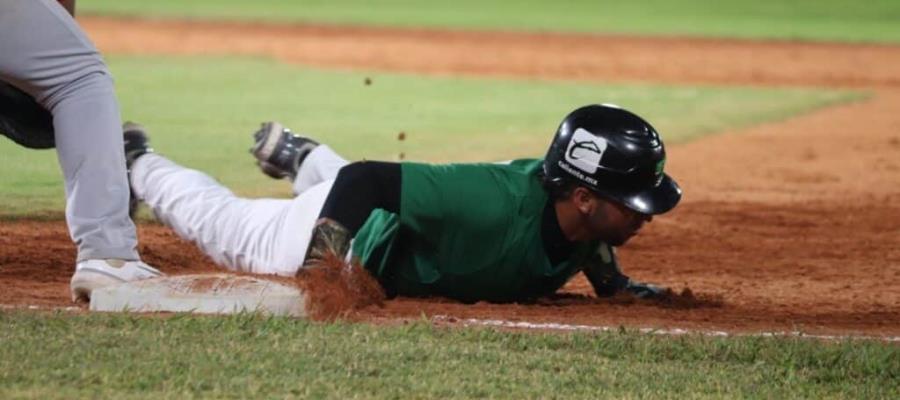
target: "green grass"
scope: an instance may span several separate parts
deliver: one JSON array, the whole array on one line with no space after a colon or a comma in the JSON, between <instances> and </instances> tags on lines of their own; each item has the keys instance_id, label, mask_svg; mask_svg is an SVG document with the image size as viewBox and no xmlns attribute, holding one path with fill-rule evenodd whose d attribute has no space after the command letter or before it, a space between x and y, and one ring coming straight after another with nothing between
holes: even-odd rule
<instances>
[{"instance_id":1,"label":"green grass","mask_svg":"<svg viewBox=\"0 0 900 400\"><path fill-rule=\"evenodd\" d=\"M425 322L389 327L342 323L318 324L297 320L242 315L229 317L197 317L180 315L164 318L118 315L80 315L8 311L0 311L0 398L286 398L299 397L322 398L648 398L897 398L900 394L900 346L866 341L833 343L794 339L749 338L665 337L629 332L594 334L516 333L481 329L437 329Z\"/></svg>"},{"instance_id":2,"label":"green grass","mask_svg":"<svg viewBox=\"0 0 900 400\"><path fill-rule=\"evenodd\" d=\"M110 61L125 119L137 120L148 127L155 150L187 166L203 170L246 196L288 196L288 185L267 179L257 170L249 153L250 135L261 121L274 119L327 143L351 159L397 160L402 152L407 159L434 161L487 161L542 156L562 116L580 105L599 102L616 103L649 118L670 144L706 135L785 118L821 107L860 98L858 93L810 89L778 89L631 85L570 82L422 77L380 73L325 71L245 58L112 57ZM0 215L8 217L63 209L63 193L61 176L54 151L34 151L21 148L2 137L0 147L0 204L5 205ZM403 143L396 139L400 131L408 137ZM371 76L372 85L362 83Z\"/></svg>"},{"instance_id":3,"label":"green grass","mask_svg":"<svg viewBox=\"0 0 900 400\"><path fill-rule=\"evenodd\" d=\"M257 19L279 21L411 27L415 26L491 30L575 32L653 35L687 35L691 36L879 42L900 42L900 2L893 0L869 0L862 2L854 0L789 1L767 0L757 1L735 0L646 0L628 1L606 0L547 0L525 1L495 0L460 0L449 2L410 0L371 1L367 0L323 0L309 1L287 0L84 0L77 2L81 13L135 15L147 17L183 17L217 19Z\"/></svg>"}]
</instances>

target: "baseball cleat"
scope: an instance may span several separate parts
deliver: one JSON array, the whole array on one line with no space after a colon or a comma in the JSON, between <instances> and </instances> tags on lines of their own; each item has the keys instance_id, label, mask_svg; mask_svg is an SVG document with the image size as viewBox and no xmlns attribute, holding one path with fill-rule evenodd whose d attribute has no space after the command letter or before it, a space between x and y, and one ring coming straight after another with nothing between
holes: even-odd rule
<instances>
[{"instance_id":1,"label":"baseball cleat","mask_svg":"<svg viewBox=\"0 0 900 400\"><path fill-rule=\"evenodd\" d=\"M101 259L92 259L78 262L76 266L76 270L71 279L70 286L73 301L89 301L93 290L120 283L158 277L165 274L141 261L128 261L112 259L107 260Z\"/></svg>"},{"instance_id":2,"label":"baseball cleat","mask_svg":"<svg viewBox=\"0 0 900 400\"><path fill-rule=\"evenodd\" d=\"M133 165L137 158L153 151L149 144L149 138L143 125L128 121L123 124L123 132L124 148L126 163L126 169L129 175L128 179L129 187L131 186L130 175ZM129 214L133 219L138 209L139 200L130 189L129 206Z\"/></svg>"},{"instance_id":3,"label":"baseball cleat","mask_svg":"<svg viewBox=\"0 0 900 400\"><path fill-rule=\"evenodd\" d=\"M126 161L126 166L129 171L136 159L145 154L154 152L149 145L149 138L143 125L128 121L123 124L123 132L124 146Z\"/></svg>"},{"instance_id":4,"label":"baseball cleat","mask_svg":"<svg viewBox=\"0 0 900 400\"><path fill-rule=\"evenodd\" d=\"M279 123L274 121L262 123L260 129L253 134L255 142L250 151L257 160L257 164L265 174L275 179L295 179L301 164L306 157L319 143L309 138L297 135Z\"/></svg>"}]
</instances>

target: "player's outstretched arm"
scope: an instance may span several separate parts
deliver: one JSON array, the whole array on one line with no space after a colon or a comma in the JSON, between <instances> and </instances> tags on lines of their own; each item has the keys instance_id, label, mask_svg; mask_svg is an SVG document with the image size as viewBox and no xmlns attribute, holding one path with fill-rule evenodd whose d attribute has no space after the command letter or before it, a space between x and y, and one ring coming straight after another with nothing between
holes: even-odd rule
<instances>
[{"instance_id":1,"label":"player's outstretched arm","mask_svg":"<svg viewBox=\"0 0 900 400\"><path fill-rule=\"evenodd\" d=\"M616 258L615 252L611 246L601 243L596 252L585 266L583 271L598 297L609 297L623 291L631 294L639 298L653 298L663 295L668 292L667 288L647 283L635 281L622 273Z\"/></svg>"},{"instance_id":2,"label":"player's outstretched arm","mask_svg":"<svg viewBox=\"0 0 900 400\"><path fill-rule=\"evenodd\" d=\"M643 282L640 282L629 279L627 284L623 290L639 298L657 298L664 296L670 292L670 289L665 287Z\"/></svg>"},{"instance_id":3,"label":"player's outstretched arm","mask_svg":"<svg viewBox=\"0 0 900 400\"><path fill-rule=\"evenodd\" d=\"M612 247L606 244L600 244L597 250L588 261L583 270L583 271L598 297L609 297L624 289L629 282L629 278L622 273L619 267Z\"/></svg>"}]
</instances>

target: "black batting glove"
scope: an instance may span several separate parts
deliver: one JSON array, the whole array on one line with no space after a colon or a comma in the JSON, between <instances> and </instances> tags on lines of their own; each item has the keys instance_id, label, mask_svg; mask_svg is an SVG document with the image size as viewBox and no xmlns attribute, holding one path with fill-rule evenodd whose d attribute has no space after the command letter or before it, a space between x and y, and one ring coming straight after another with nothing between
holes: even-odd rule
<instances>
[{"instance_id":1,"label":"black batting glove","mask_svg":"<svg viewBox=\"0 0 900 400\"><path fill-rule=\"evenodd\" d=\"M648 283L639 282L629 279L623 290L640 299L652 299L661 297L670 292L668 288Z\"/></svg>"},{"instance_id":2,"label":"black batting glove","mask_svg":"<svg viewBox=\"0 0 900 400\"><path fill-rule=\"evenodd\" d=\"M610 297L614 295L618 292L626 288L630 281L628 277L619 273L615 273L607 276L590 276L594 278L592 283L595 293L599 297Z\"/></svg>"}]
</instances>

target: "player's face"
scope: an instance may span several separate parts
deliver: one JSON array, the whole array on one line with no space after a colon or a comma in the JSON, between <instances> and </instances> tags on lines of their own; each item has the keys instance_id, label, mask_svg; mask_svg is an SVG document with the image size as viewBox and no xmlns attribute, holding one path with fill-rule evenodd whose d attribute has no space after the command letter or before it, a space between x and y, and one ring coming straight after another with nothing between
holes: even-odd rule
<instances>
[{"instance_id":1,"label":"player's face","mask_svg":"<svg viewBox=\"0 0 900 400\"><path fill-rule=\"evenodd\" d=\"M652 220L652 216L637 212L617 202L611 201L601 197L596 196L597 205L594 211L588 215L588 223L592 231L596 233L596 238L601 240L613 246L619 246L627 242L631 237L635 236L644 224Z\"/></svg>"}]
</instances>

